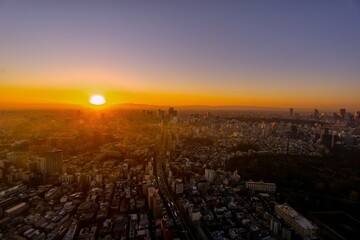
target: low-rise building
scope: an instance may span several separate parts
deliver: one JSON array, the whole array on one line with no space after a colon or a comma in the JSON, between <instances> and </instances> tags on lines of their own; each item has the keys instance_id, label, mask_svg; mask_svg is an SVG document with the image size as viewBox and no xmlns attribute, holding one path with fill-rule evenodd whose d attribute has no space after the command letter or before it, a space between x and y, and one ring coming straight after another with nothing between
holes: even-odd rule
<instances>
[{"instance_id":1,"label":"low-rise building","mask_svg":"<svg viewBox=\"0 0 360 240\"><path fill-rule=\"evenodd\" d=\"M303 216L297 212L287 204L284 204L280 205L276 205L275 208L275 212L301 236L306 239L313 239L317 237L318 227L310 222L310 221Z\"/></svg>"},{"instance_id":2,"label":"low-rise building","mask_svg":"<svg viewBox=\"0 0 360 240\"><path fill-rule=\"evenodd\" d=\"M21 203L20 203L16 205L5 210L5 216L15 216L20 214L25 211L29 208L29 205L27 203L23 202Z\"/></svg>"},{"instance_id":3,"label":"low-rise building","mask_svg":"<svg viewBox=\"0 0 360 240\"><path fill-rule=\"evenodd\" d=\"M276 192L276 184L274 183L268 183L260 181L258 182L250 181L246 181L245 183L245 187L251 190L263 192L272 192L272 193Z\"/></svg>"}]
</instances>

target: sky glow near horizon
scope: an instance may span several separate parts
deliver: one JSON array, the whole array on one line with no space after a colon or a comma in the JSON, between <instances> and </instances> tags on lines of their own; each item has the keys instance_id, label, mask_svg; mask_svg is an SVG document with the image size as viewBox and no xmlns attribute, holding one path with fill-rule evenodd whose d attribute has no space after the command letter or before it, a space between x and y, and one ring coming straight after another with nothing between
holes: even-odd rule
<instances>
[{"instance_id":1,"label":"sky glow near horizon","mask_svg":"<svg viewBox=\"0 0 360 240\"><path fill-rule=\"evenodd\" d=\"M110 105L127 102L150 104L193 105L240 105L307 108L336 108L343 107L356 109L360 107L360 6L359 1L303 1L299 2L279 1L197 1L180 1L176 2L156 1L88 1L84 2L62 1L57 2L41 1L5 1L0 2L0 106L25 103L86 104L90 95L97 93L104 95Z\"/></svg>"}]
</instances>

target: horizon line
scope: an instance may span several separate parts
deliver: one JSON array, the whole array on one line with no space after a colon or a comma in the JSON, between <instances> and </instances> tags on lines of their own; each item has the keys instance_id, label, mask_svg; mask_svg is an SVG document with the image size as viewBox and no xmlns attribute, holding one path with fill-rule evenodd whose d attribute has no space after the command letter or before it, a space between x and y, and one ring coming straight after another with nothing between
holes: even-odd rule
<instances>
[{"instance_id":1,"label":"horizon line","mask_svg":"<svg viewBox=\"0 0 360 240\"><path fill-rule=\"evenodd\" d=\"M0 103L0 111L9 110L19 111L26 110L73 110L81 108L82 109L96 108L109 109L123 108L132 109L140 109L143 107L151 108L153 111L156 107L157 109L173 107L181 109L192 110L243 110L254 111L258 110L267 111L286 111L292 108L296 111L305 112L313 111L316 109L320 110L327 112L333 112L338 110L341 108L329 107L290 107L259 106L247 105L216 105L202 104L180 105L151 104L126 102L125 103L113 104L106 104L99 106L77 104L65 103L15 103L10 106L5 106ZM349 108L350 112L354 111L358 111L357 109Z\"/></svg>"}]
</instances>

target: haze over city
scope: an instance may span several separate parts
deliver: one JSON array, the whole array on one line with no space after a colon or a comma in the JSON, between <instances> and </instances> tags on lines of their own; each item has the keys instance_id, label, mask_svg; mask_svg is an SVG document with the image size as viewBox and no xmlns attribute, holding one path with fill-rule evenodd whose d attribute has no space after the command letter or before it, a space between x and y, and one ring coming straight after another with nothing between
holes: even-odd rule
<instances>
[{"instance_id":1,"label":"haze over city","mask_svg":"<svg viewBox=\"0 0 360 240\"><path fill-rule=\"evenodd\" d=\"M0 0L0 239L11 240L306 240L360 240L360 2L356 0L252 1L125 1L89 1Z\"/></svg>"},{"instance_id":2,"label":"haze over city","mask_svg":"<svg viewBox=\"0 0 360 240\"><path fill-rule=\"evenodd\" d=\"M104 95L109 106L126 103L181 106L188 105L281 107L337 109L343 107L354 110L360 103L359 89L360 41L360 7L358 1L306 1L299 3L284 1L268 2L232 1L222 2L214 1L200 2L178 1L174 2L120 1L55 2L43 1L0 1L1 52L0 63L0 104L2 108L65 105L86 105L90 96L94 94Z\"/></svg>"}]
</instances>

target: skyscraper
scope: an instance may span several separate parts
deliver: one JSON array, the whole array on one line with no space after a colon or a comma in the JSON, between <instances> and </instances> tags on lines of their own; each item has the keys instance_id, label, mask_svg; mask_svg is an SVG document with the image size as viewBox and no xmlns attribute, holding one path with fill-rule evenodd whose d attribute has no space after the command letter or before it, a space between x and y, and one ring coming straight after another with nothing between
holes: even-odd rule
<instances>
[{"instance_id":1,"label":"skyscraper","mask_svg":"<svg viewBox=\"0 0 360 240\"><path fill-rule=\"evenodd\" d=\"M320 114L318 110L319 109L314 109L314 118L317 119L319 118Z\"/></svg>"},{"instance_id":2,"label":"skyscraper","mask_svg":"<svg viewBox=\"0 0 360 240\"><path fill-rule=\"evenodd\" d=\"M153 214L154 218L161 219L162 217L162 213L163 203L159 194L157 193L156 193L153 198L153 207L152 205Z\"/></svg>"},{"instance_id":3,"label":"skyscraper","mask_svg":"<svg viewBox=\"0 0 360 240\"><path fill-rule=\"evenodd\" d=\"M340 109L340 113L341 119L344 119L346 114L346 109Z\"/></svg>"},{"instance_id":4,"label":"skyscraper","mask_svg":"<svg viewBox=\"0 0 360 240\"><path fill-rule=\"evenodd\" d=\"M57 150L52 150L48 152L47 153L45 158L43 159L42 170L47 176L51 176L62 173L63 155L63 154L62 150L61 150L55 149Z\"/></svg>"},{"instance_id":5,"label":"skyscraper","mask_svg":"<svg viewBox=\"0 0 360 240\"><path fill-rule=\"evenodd\" d=\"M356 111L354 114L354 120L356 121L360 120L360 111Z\"/></svg>"},{"instance_id":6,"label":"skyscraper","mask_svg":"<svg viewBox=\"0 0 360 240\"><path fill-rule=\"evenodd\" d=\"M158 109L158 117L162 122L164 119L165 115L165 111L164 111L160 109Z\"/></svg>"},{"instance_id":7,"label":"skyscraper","mask_svg":"<svg viewBox=\"0 0 360 240\"><path fill-rule=\"evenodd\" d=\"M177 118L177 111L173 109L175 108L171 107L170 107L168 111L168 120L172 121L176 116Z\"/></svg>"},{"instance_id":8,"label":"skyscraper","mask_svg":"<svg viewBox=\"0 0 360 240\"><path fill-rule=\"evenodd\" d=\"M292 118L293 118L294 110L295 109L291 108L289 110L289 117Z\"/></svg>"}]
</instances>

